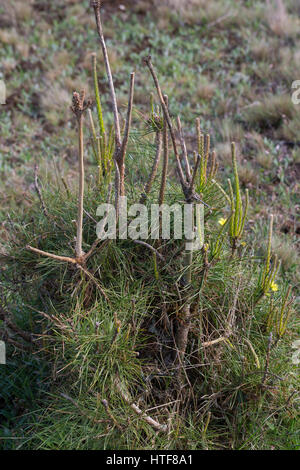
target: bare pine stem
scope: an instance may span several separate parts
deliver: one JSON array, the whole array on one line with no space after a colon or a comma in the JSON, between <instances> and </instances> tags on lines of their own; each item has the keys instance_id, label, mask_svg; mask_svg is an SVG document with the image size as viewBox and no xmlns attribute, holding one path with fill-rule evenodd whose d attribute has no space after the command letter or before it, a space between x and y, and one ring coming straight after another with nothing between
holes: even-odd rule
<instances>
[{"instance_id":1,"label":"bare pine stem","mask_svg":"<svg viewBox=\"0 0 300 470\"><path fill-rule=\"evenodd\" d=\"M180 142L182 150L182 155L184 163L185 163L187 178L190 183L191 179L191 174L190 167L188 159L187 151L185 142L182 129L180 117L178 115L177 120L177 125L179 133Z\"/></svg>"},{"instance_id":2,"label":"bare pine stem","mask_svg":"<svg viewBox=\"0 0 300 470\"><path fill-rule=\"evenodd\" d=\"M194 188L195 186L195 182L197 174L198 169L200 164L201 159L200 155L198 155L194 169L193 174L191 181L191 188Z\"/></svg>"},{"instance_id":3,"label":"bare pine stem","mask_svg":"<svg viewBox=\"0 0 300 470\"><path fill-rule=\"evenodd\" d=\"M129 98L127 114L124 137L122 142L118 109L116 95L111 70L107 49L103 33L101 18L101 10L102 0L91 0L90 3L94 10L96 22L97 30L102 50L110 91L114 118L115 140L115 151L114 158L120 174L116 174L116 185L119 185L119 189L118 196L124 196L125 192L124 180L125 176L125 157L129 133L131 122L133 101L134 79L134 73L131 74Z\"/></svg>"},{"instance_id":4,"label":"bare pine stem","mask_svg":"<svg viewBox=\"0 0 300 470\"><path fill-rule=\"evenodd\" d=\"M176 336L176 345L178 352L177 361L180 368L180 373L185 366L183 364L186 351L188 342L188 338L190 327L190 304L191 303L187 302L182 309L183 317L179 322L177 331Z\"/></svg>"},{"instance_id":5,"label":"bare pine stem","mask_svg":"<svg viewBox=\"0 0 300 470\"><path fill-rule=\"evenodd\" d=\"M116 148L116 152L119 152L121 147L121 134L120 127L118 110L116 96L110 65L107 51L106 44L104 38L101 20L101 11L100 13L101 5L101 0L91 0L91 5L94 9L95 16L98 34L101 46L105 64L107 76L109 84L112 103L114 118L115 136Z\"/></svg>"},{"instance_id":6,"label":"bare pine stem","mask_svg":"<svg viewBox=\"0 0 300 470\"><path fill-rule=\"evenodd\" d=\"M168 127L167 122L165 117L164 115L163 126L163 166L161 179L161 183L159 197L159 205L163 205L164 199L166 184L168 168L169 149L168 134ZM169 96L165 95L163 97L167 107L168 107L168 97Z\"/></svg>"},{"instance_id":7,"label":"bare pine stem","mask_svg":"<svg viewBox=\"0 0 300 470\"><path fill-rule=\"evenodd\" d=\"M193 252L191 248L190 250L186 251L184 258L184 266L186 269L186 274L184 279L186 287L188 291L188 297L182 309L182 317L179 321L177 328L176 338L177 356L177 361L180 368L179 371L179 380L182 381L183 379L184 365L184 360L187 347L188 343L188 337L190 329L191 321L191 306L189 297L189 293L191 285L192 279L192 272Z\"/></svg>"},{"instance_id":8,"label":"bare pine stem","mask_svg":"<svg viewBox=\"0 0 300 470\"><path fill-rule=\"evenodd\" d=\"M189 163L187 169L187 177L185 178L179 155L176 142L176 138L172 123L168 109L163 97L156 73L153 67L151 60L151 56L144 57L144 62L148 67L153 79L157 92L169 129L173 146L177 167L177 169L180 181L185 198L188 203L195 201L202 202L198 194L197 195L191 186L189 174Z\"/></svg>"},{"instance_id":9,"label":"bare pine stem","mask_svg":"<svg viewBox=\"0 0 300 470\"><path fill-rule=\"evenodd\" d=\"M187 185L182 168L178 151L176 142L176 138L175 134L169 113L168 108L164 100L162 92L159 84L158 79L152 64L150 55L143 60L148 67L153 78L157 91L160 102L163 109L164 115L168 125L169 129L174 150L177 165L177 169L181 184L185 191Z\"/></svg>"},{"instance_id":10,"label":"bare pine stem","mask_svg":"<svg viewBox=\"0 0 300 470\"><path fill-rule=\"evenodd\" d=\"M93 275L92 273L91 273L80 264L77 264L77 267L92 281L99 290L105 299L106 301L110 303L110 301L108 297L99 283Z\"/></svg>"},{"instance_id":11,"label":"bare pine stem","mask_svg":"<svg viewBox=\"0 0 300 470\"><path fill-rule=\"evenodd\" d=\"M82 245L82 236L83 214L84 181L84 156L83 133L83 114L90 104L89 102L86 106L85 102L84 104L85 92L81 90L81 93L73 92L73 103L71 108L77 119L78 127L78 143L79 165L79 182L78 205L77 228L77 232L75 252L76 258L78 259L82 258L83 254Z\"/></svg>"},{"instance_id":12,"label":"bare pine stem","mask_svg":"<svg viewBox=\"0 0 300 470\"><path fill-rule=\"evenodd\" d=\"M78 122L78 135L79 157L79 183L78 206L77 229L76 246L75 251L77 259L81 257L83 253L82 248L82 236L83 214L83 208L84 186L84 167L83 156L84 152L83 141L83 119L82 114Z\"/></svg>"}]
</instances>

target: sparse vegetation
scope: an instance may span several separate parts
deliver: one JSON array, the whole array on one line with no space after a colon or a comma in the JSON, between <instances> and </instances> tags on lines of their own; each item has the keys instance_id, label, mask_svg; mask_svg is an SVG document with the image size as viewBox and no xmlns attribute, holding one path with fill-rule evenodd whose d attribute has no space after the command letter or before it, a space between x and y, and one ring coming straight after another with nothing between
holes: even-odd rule
<instances>
[{"instance_id":1,"label":"sparse vegetation","mask_svg":"<svg viewBox=\"0 0 300 470\"><path fill-rule=\"evenodd\" d=\"M155 2L155 11L149 11L149 2L125 2L121 9L105 1L92 1L104 62L100 58L89 2L55 1L50 4L40 1L27 3L17 2L5 10L1 35L4 76L8 86L7 105L1 110L2 203L0 333L8 345L9 363L0 370L1 390L0 446L7 449L300 449L296 395L300 385L292 358L292 343L297 333L297 257L292 255L297 245L297 165L299 109L289 99L289 78L298 68L292 64L268 85L267 81L284 54L296 53L300 38L297 28L299 12L296 2L278 2L275 16L269 1L266 14L262 2L252 1L239 6L233 1L204 2L200 0ZM96 207L102 202L114 201L118 215L120 195L126 194L130 202L205 203L205 242L201 250L185 251L180 240L147 240L141 245L130 240L100 241L96 238ZM83 92L73 94L73 114L68 110L75 85L80 91L84 85L93 102L86 100ZM109 53L107 57L99 7L103 5L104 27ZM134 66L138 68L133 106ZM248 32L257 32L263 36L252 41ZM272 69L266 70L265 60L272 57ZM25 31L25 41L20 41L20 29ZM12 63L18 64L19 74L14 73Z\"/></svg>"}]
</instances>

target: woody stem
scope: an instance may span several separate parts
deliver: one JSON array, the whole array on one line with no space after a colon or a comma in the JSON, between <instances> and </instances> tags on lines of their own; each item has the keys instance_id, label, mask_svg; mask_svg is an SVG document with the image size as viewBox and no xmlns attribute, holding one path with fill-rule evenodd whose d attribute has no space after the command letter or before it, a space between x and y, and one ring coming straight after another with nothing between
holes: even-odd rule
<instances>
[{"instance_id":1,"label":"woody stem","mask_svg":"<svg viewBox=\"0 0 300 470\"><path fill-rule=\"evenodd\" d=\"M83 254L82 247L82 240L83 218L83 208L84 186L84 163L83 156L84 158L83 135L83 118L82 113L78 118L78 136L79 158L79 182L78 205L77 228L76 246L75 248L76 258L80 258Z\"/></svg>"}]
</instances>

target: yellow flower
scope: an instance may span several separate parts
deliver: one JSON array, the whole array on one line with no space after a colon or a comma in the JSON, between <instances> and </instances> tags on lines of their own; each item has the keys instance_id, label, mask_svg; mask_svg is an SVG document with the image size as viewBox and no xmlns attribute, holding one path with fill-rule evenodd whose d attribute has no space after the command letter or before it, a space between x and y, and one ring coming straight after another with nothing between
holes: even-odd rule
<instances>
[{"instance_id":1,"label":"yellow flower","mask_svg":"<svg viewBox=\"0 0 300 470\"><path fill-rule=\"evenodd\" d=\"M228 220L224 218L220 218L218 221L219 224L223 226L226 222Z\"/></svg>"},{"instance_id":2,"label":"yellow flower","mask_svg":"<svg viewBox=\"0 0 300 470\"><path fill-rule=\"evenodd\" d=\"M272 291L277 292L278 290L278 284L277 284L274 282L273 281L270 287Z\"/></svg>"},{"instance_id":3,"label":"yellow flower","mask_svg":"<svg viewBox=\"0 0 300 470\"><path fill-rule=\"evenodd\" d=\"M241 242L242 247L243 246L246 246L246 242L242 241L244 242Z\"/></svg>"}]
</instances>

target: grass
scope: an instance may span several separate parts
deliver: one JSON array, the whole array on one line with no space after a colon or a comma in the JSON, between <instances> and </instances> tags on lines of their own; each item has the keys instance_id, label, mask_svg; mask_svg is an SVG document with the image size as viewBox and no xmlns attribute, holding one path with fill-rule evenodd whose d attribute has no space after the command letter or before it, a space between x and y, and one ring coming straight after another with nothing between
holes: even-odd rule
<instances>
[{"instance_id":1,"label":"grass","mask_svg":"<svg viewBox=\"0 0 300 470\"><path fill-rule=\"evenodd\" d=\"M157 434L127 407L115 388L115 374L125 383L131 384L131 391L159 422L163 422L171 415L176 400L172 384L173 374L169 356L172 352L171 326L175 319L174 304L175 293L173 277L159 268L160 281L155 279L151 254L132 247L131 241L111 245L98 253L88 265L93 272L101 265L101 281L110 300L110 305L82 278L80 291L74 270L50 258L39 257L25 250L24 246L35 241L41 249L66 255L66 248L72 240L75 227L71 222L72 214L76 214L76 196L66 200L61 207L61 193L54 192L49 181L43 194L49 211L58 224L64 223L62 229L54 232L52 222L41 213L39 204L34 204L30 213L21 221L7 266L10 276L26 279L31 288L22 293L22 316L16 317L22 327L28 329L24 319L32 322L39 339L36 345L40 351L36 364L30 358L30 365L40 379L44 356L52 365L51 382L46 374L41 390L43 399L28 403L31 415L16 417L17 426L13 428L14 417L5 420L4 437L13 431L12 438L3 440L8 447L43 449L151 449L174 449L270 448L271 443L276 448L297 448L296 399L297 378L290 364L290 339L292 322L284 339L272 350L270 374L266 389L261 390L268 339L265 326L268 296L259 307L254 308L253 297L257 274L257 263L251 255L252 249L239 260L232 260L228 269L228 246L218 263L210 269L206 287L199 299L203 322L196 318L191 332L193 346L187 358L187 368L197 402L178 417L173 417L171 437ZM214 340L228 327L228 312L235 312L238 318L235 332L223 343L203 348L202 342ZM194 260L193 272L195 295L202 270L202 255ZM95 188L90 188L85 197L85 206L91 214L95 205ZM90 244L93 238L93 224L87 217L84 223L84 239ZM32 388L32 380L29 376L28 382L14 385L18 392ZM212 413L208 428L204 434L208 413ZM103 405L103 400L108 400L110 416ZM172 261L174 273L179 268L176 259ZM210 222L212 228L219 226L215 217ZM276 434L276 423L280 423L282 434ZM290 434L288 445L285 439L288 426ZM281 296L276 294L274 299L277 303ZM234 306L237 295L239 300L238 307ZM171 402L169 406L156 407ZM176 430L179 425L180 438Z\"/></svg>"},{"instance_id":2,"label":"grass","mask_svg":"<svg viewBox=\"0 0 300 470\"><path fill-rule=\"evenodd\" d=\"M222 183L232 175L230 141L237 139L240 183L249 190L251 201L245 239L246 246L239 261L228 259L231 248L225 244L220 261L211 268L192 329L187 359L187 369L196 401L188 394L189 406L178 414L171 363L172 354L172 326L181 316L173 278L158 264L159 282L151 254L127 241L104 248L90 262L89 267L94 273L101 266L99 277L112 304L108 305L89 282L65 264L27 252L24 248L30 242L43 250L71 256L76 228L76 174L77 148L74 131L75 121L68 109L72 90L84 84L90 97L93 89L91 53L96 49L94 24L86 2L80 5L71 1L46 3L39 1L25 6L21 1L5 11L1 33L3 74L8 88L7 106L1 111L2 138L0 146L3 199L2 205L1 250L6 256L0 283L18 327L37 334L37 354L33 356L30 351L16 352L12 345L9 365L1 370L2 431L0 441L4 448L63 449L149 449L299 449L296 391L299 385L295 368L291 363L291 345L297 327L294 314L284 337L271 351L267 388L261 387L268 346L268 335L265 328L270 297L266 296L256 307L253 298L261 259L265 256L269 212L275 213L277 235L273 239L273 248L282 260L279 292L270 294L278 304L286 284L299 282L297 259L293 254L298 247L297 196L299 108L291 103L291 81L300 77L296 58L300 44L297 2L289 1L278 9L279 19L264 11L264 2L252 1L237 7L235 2L190 2L190 8L170 10L170 2L160 2L156 9L149 10L148 2L125 2L125 11L105 4L105 32L118 93L118 104L125 119L129 74L134 66L137 72L134 122L135 132L131 133L127 158L127 184L132 201L141 194L152 162L154 148L151 134L143 138L139 115L146 116L153 86L140 60L149 50L157 65L162 87L169 97L172 114L180 113L189 150L195 147L194 118L200 115L202 130L211 133L213 147L218 149ZM129 388L129 392L158 422L170 421L170 435L158 434L133 412L116 389L115 376ZM88 213L93 214L104 193L99 194L92 150L89 145L87 159L87 185L84 203ZM34 190L33 165L39 163L43 197L51 218L43 216ZM203 348L202 343L218 339L228 327L228 312L235 312L237 324L232 339ZM109 109L109 95L104 74L104 65L99 61L99 86L104 108ZM84 251L94 242L94 223L84 214ZM215 240L219 229L218 218L224 214L224 200L217 213L208 219L207 230ZM194 296L202 278L203 258L200 254L193 261ZM168 200L183 199L172 179L166 192ZM179 280L184 275L178 259L171 257L171 265ZM145 156L136 173L136 162L142 151ZM155 183L149 197L156 197L158 187ZM166 250L172 254L178 248L171 244ZM21 380L14 379L21 363ZM204 199L210 202L211 194L208 190Z\"/></svg>"}]
</instances>

